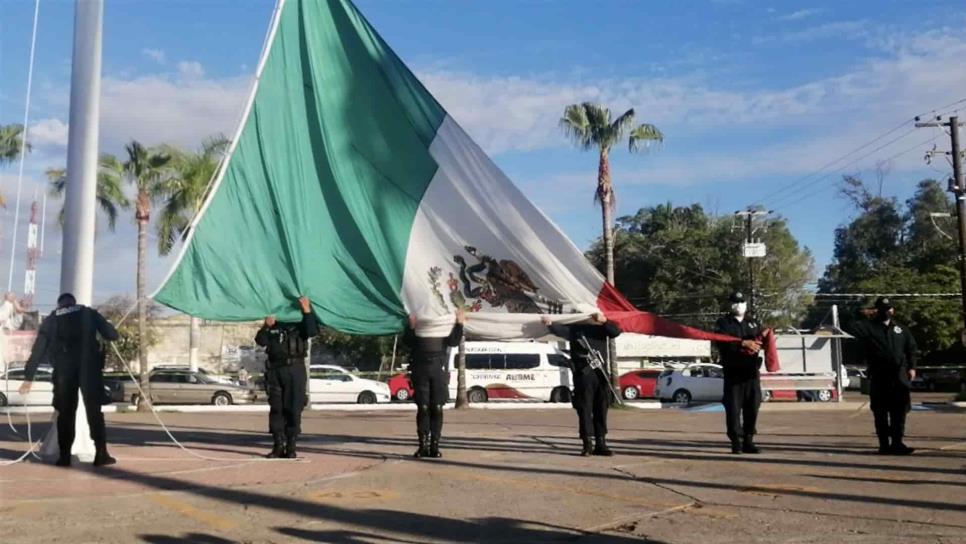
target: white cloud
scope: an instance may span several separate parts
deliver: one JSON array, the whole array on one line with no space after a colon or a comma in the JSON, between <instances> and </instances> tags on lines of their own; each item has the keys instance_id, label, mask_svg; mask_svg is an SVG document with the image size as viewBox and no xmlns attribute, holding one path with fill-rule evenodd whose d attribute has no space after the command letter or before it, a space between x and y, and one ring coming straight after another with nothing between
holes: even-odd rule
<instances>
[{"instance_id":1,"label":"white cloud","mask_svg":"<svg viewBox=\"0 0 966 544\"><path fill-rule=\"evenodd\" d=\"M34 146L52 146L63 147L67 145L68 135L68 125L59 119L53 118L49 118L37 122L31 126L28 132L28 141Z\"/></svg>"},{"instance_id":2,"label":"white cloud","mask_svg":"<svg viewBox=\"0 0 966 544\"><path fill-rule=\"evenodd\" d=\"M776 20L783 21L794 21L809 18L825 12L827 10L816 8L808 8L799 10L780 16L776 17Z\"/></svg>"},{"instance_id":3,"label":"white cloud","mask_svg":"<svg viewBox=\"0 0 966 544\"><path fill-rule=\"evenodd\" d=\"M149 48L145 48L141 50L141 54L146 57L154 61L159 64L164 65L166 64L166 55L164 51L160 49Z\"/></svg>"},{"instance_id":4,"label":"white cloud","mask_svg":"<svg viewBox=\"0 0 966 544\"><path fill-rule=\"evenodd\" d=\"M193 61L180 61L177 66L179 76L188 79L200 79L204 77L205 72L203 67L199 62Z\"/></svg>"},{"instance_id":5,"label":"white cloud","mask_svg":"<svg viewBox=\"0 0 966 544\"><path fill-rule=\"evenodd\" d=\"M148 145L164 143L193 147L212 134L219 133L232 134L250 88L250 77L244 76L222 79L182 78L165 75L153 75L128 80L108 77L102 83L101 134L104 151L116 149L131 139L137 139Z\"/></svg>"}]
</instances>

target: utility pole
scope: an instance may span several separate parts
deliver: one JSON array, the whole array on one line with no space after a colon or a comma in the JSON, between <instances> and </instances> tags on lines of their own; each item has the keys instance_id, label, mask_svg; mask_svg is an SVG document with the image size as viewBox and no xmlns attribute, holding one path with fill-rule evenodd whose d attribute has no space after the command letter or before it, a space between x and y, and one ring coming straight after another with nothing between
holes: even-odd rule
<instances>
[{"instance_id":1,"label":"utility pole","mask_svg":"<svg viewBox=\"0 0 966 544\"><path fill-rule=\"evenodd\" d=\"M958 224L959 244L959 264L962 302L961 316L963 320L964 328L963 330L966 334L966 186L963 179L962 164L962 158L959 141L959 131L960 123L957 116L952 116L944 123L941 116L937 116L933 122L921 122L917 116L915 127L920 128L949 128L951 147L950 152L953 172L953 176L949 184L949 190L955 195ZM966 335L961 338L966 341ZM932 155L927 153L927 157Z\"/></svg>"},{"instance_id":2,"label":"utility pole","mask_svg":"<svg viewBox=\"0 0 966 544\"><path fill-rule=\"evenodd\" d=\"M742 248L742 255L747 259L749 283L748 314L752 313L755 307L755 276L754 259L759 258L764 258L766 255L766 245L754 237L757 230L755 222L756 218L770 215L770 211L749 207L745 210L735 211L735 217L744 222L745 238Z\"/></svg>"}]
</instances>

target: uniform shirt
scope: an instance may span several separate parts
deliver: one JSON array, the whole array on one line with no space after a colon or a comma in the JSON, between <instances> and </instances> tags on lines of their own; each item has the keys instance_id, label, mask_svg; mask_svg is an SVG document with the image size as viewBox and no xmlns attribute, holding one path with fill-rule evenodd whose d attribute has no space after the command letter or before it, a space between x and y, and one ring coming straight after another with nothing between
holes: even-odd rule
<instances>
[{"instance_id":1,"label":"uniform shirt","mask_svg":"<svg viewBox=\"0 0 966 544\"><path fill-rule=\"evenodd\" d=\"M717 342L721 363L726 379L742 380L754 378L758 376L761 363L760 355L747 353L738 342ZM762 332L760 323L752 317L746 315L744 319L740 321L733 315L727 314L718 319L715 328L715 332L738 338L742 340L757 340Z\"/></svg>"},{"instance_id":2,"label":"uniform shirt","mask_svg":"<svg viewBox=\"0 0 966 544\"><path fill-rule=\"evenodd\" d=\"M866 319L861 319L851 323L845 330L860 341L868 367L869 378L873 380L899 380L908 384L907 370L916 368L916 354L917 348L914 338L908 330L891 320L889 324Z\"/></svg>"},{"instance_id":3,"label":"uniform shirt","mask_svg":"<svg viewBox=\"0 0 966 544\"><path fill-rule=\"evenodd\" d=\"M453 327L449 335L445 337L423 337L417 336L411 328L407 328L403 337L403 342L409 347L411 354L411 362L417 362L422 361L430 357L435 357L444 355L448 347L455 347L459 345L460 340L463 336L464 328L462 324L456 323Z\"/></svg>"},{"instance_id":4,"label":"uniform shirt","mask_svg":"<svg viewBox=\"0 0 966 544\"><path fill-rule=\"evenodd\" d=\"M269 363L288 363L290 359L304 357L297 352L306 350L306 343L309 338L316 336L319 332L318 322L312 313L303 313L302 321L298 323L286 322L277 322L271 327L263 326L256 335L255 340L256 344L265 348Z\"/></svg>"},{"instance_id":5,"label":"uniform shirt","mask_svg":"<svg viewBox=\"0 0 966 544\"><path fill-rule=\"evenodd\" d=\"M620 335L622 331L618 325L610 320L601 325L593 324L577 324L571 325L553 324L549 325L550 332L559 337L567 339L570 345L571 360L575 371L582 371L589 366L590 355L585 347L580 343L581 338L586 338L589 345L600 354L605 361L608 347L606 342L611 338L615 338Z\"/></svg>"},{"instance_id":6,"label":"uniform shirt","mask_svg":"<svg viewBox=\"0 0 966 544\"><path fill-rule=\"evenodd\" d=\"M25 367L25 381L32 381L39 365L45 362L53 362L55 372L69 370L79 365L82 375L101 374L103 359L97 339L98 334L107 341L116 341L119 336L115 328L94 309L79 305L57 309L41 324L28 361Z\"/></svg>"}]
</instances>

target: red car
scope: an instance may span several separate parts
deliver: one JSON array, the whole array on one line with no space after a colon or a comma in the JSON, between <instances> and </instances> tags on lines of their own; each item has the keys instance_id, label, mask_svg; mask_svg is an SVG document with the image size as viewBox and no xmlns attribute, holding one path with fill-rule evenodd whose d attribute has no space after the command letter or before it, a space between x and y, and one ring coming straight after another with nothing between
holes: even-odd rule
<instances>
[{"instance_id":1,"label":"red car","mask_svg":"<svg viewBox=\"0 0 966 544\"><path fill-rule=\"evenodd\" d=\"M654 397L654 391L657 379L661 372L659 369L644 369L631 371L620 376L619 381L621 393L624 399L631 400L642 398L649 398Z\"/></svg>"},{"instance_id":2,"label":"red car","mask_svg":"<svg viewBox=\"0 0 966 544\"><path fill-rule=\"evenodd\" d=\"M389 379L388 384L390 388L390 392L392 400L406 401L411 400L414 395L414 390L408 376L408 373L399 373Z\"/></svg>"}]
</instances>

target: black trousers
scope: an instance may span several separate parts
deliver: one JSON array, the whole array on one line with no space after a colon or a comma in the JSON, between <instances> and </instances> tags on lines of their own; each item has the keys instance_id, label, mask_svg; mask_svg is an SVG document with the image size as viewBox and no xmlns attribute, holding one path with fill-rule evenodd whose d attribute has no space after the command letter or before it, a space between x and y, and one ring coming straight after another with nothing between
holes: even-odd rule
<instances>
[{"instance_id":1,"label":"black trousers","mask_svg":"<svg viewBox=\"0 0 966 544\"><path fill-rule=\"evenodd\" d=\"M731 441L736 441L742 436L750 437L756 435L756 427L759 409L762 399L761 385L758 377L741 380L724 380L723 403L726 414L726 423L727 435Z\"/></svg>"},{"instance_id":2,"label":"black trousers","mask_svg":"<svg viewBox=\"0 0 966 544\"><path fill-rule=\"evenodd\" d=\"M449 383L449 376L446 370L446 358L444 354L436 356L431 356L419 361L414 361L411 366L411 379L414 390L414 399L417 405L417 433L421 435L430 434L438 439L441 435L443 423L443 407L447 400Z\"/></svg>"},{"instance_id":3,"label":"black trousers","mask_svg":"<svg viewBox=\"0 0 966 544\"><path fill-rule=\"evenodd\" d=\"M609 385L600 372L585 366L585 368L574 372L574 395L573 404L576 409L578 417L579 435L581 439L588 439L592 437L603 439L607 433L607 415L611 401L611 393Z\"/></svg>"},{"instance_id":4,"label":"black trousers","mask_svg":"<svg viewBox=\"0 0 966 544\"><path fill-rule=\"evenodd\" d=\"M91 439L98 445L104 445L106 441L106 433L105 422L101 409L105 396L100 375L96 377L89 377L81 388L80 372L58 369L53 377L54 383L54 392L53 405L58 411L57 425L58 437L58 445L61 453L69 454L70 450L75 438L76 413L78 405L79 391L83 396Z\"/></svg>"},{"instance_id":5,"label":"black trousers","mask_svg":"<svg viewBox=\"0 0 966 544\"><path fill-rule=\"evenodd\" d=\"M306 372L303 360L294 360L289 364L277 364L270 366L266 373L266 385L270 409L269 420L269 430L273 435L282 434L291 438L297 437L300 433L301 414L305 404L306 380Z\"/></svg>"},{"instance_id":6,"label":"black trousers","mask_svg":"<svg viewBox=\"0 0 966 544\"><path fill-rule=\"evenodd\" d=\"M906 416L911 407L911 399L909 388L898 380L873 380L870 385L870 403L874 418L876 434L883 445L887 445L890 438L894 444L902 442L904 435Z\"/></svg>"}]
</instances>

